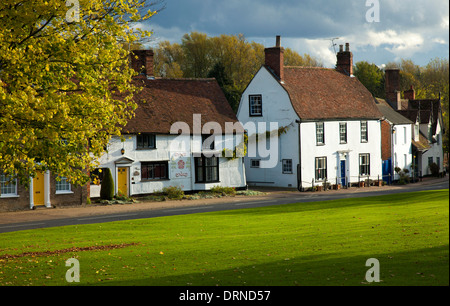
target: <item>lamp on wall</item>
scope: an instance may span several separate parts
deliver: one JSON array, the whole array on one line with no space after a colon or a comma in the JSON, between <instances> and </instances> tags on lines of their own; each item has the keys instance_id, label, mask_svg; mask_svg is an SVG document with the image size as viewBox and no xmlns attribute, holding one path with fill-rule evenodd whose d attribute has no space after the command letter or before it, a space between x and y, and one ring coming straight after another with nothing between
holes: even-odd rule
<instances>
[{"instance_id":1,"label":"lamp on wall","mask_svg":"<svg viewBox=\"0 0 450 306\"><path fill-rule=\"evenodd\" d=\"M125 149L123 147L121 150L121 154L124 155L125 153Z\"/></svg>"}]
</instances>

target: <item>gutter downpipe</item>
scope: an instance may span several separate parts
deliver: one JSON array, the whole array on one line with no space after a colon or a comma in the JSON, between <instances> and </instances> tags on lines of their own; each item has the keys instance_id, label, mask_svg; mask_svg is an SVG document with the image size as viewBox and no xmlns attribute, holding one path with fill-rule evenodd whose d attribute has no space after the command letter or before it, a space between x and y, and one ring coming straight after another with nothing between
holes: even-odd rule
<instances>
[{"instance_id":1,"label":"gutter downpipe","mask_svg":"<svg viewBox=\"0 0 450 306\"><path fill-rule=\"evenodd\" d=\"M302 192L303 191L302 184L302 180L301 161L301 120L296 120L296 122L298 125L298 136L299 154L299 162L297 166L297 187L298 191Z\"/></svg>"}]
</instances>

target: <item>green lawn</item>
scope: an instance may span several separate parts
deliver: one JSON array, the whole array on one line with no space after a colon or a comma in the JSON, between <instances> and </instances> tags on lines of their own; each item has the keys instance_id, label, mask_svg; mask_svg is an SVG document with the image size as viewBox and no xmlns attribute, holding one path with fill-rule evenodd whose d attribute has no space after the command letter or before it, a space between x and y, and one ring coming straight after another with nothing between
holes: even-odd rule
<instances>
[{"instance_id":1,"label":"green lawn","mask_svg":"<svg viewBox=\"0 0 450 306\"><path fill-rule=\"evenodd\" d=\"M367 258L377 258L380 264L381 285L449 285L449 191L445 190L323 202L293 204L289 205L119 222L93 225L73 226L0 234L0 285L73 285L65 281L67 259L74 258L80 260L80 285L289 285L378 285L365 280Z\"/></svg>"}]
</instances>

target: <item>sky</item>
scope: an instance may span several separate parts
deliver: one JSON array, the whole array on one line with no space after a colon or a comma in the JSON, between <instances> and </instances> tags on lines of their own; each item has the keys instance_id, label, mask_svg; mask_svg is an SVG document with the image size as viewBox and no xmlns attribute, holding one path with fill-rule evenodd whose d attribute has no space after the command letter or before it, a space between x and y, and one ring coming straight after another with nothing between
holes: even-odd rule
<instances>
[{"instance_id":1,"label":"sky","mask_svg":"<svg viewBox=\"0 0 450 306\"><path fill-rule=\"evenodd\" d=\"M280 34L282 47L290 48L301 54L307 53L315 57L323 63L325 67L334 67L336 60L334 48L339 49L339 45L349 44L354 57L354 63L363 60L381 67L390 62L398 62L402 59L411 59L415 64L423 66L436 57L449 59L449 0L274 0L165 0L165 8L140 27L154 32L149 47L156 47L160 41L181 42L182 35L195 31L205 33L210 36L243 34L248 41L255 41L267 47L275 46L275 37Z\"/></svg>"}]
</instances>

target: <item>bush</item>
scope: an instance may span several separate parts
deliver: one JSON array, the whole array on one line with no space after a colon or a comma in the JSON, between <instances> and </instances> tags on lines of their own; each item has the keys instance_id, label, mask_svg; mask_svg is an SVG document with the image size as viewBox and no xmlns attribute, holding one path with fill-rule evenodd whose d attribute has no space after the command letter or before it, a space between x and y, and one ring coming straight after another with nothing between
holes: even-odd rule
<instances>
[{"instance_id":1,"label":"bush","mask_svg":"<svg viewBox=\"0 0 450 306\"><path fill-rule=\"evenodd\" d=\"M439 164L438 166L436 163L433 163L429 166L432 176L438 177L440 172Z\"/></svg>"},{"instance_id":2,"label":"bush","mask_svg":"<svg viewBox=\"0 0 450 306\"><path fill-rule=\"evenodd\" d=\"M180 187L170 186L168 187L163 188L163 194L167 196L170 199L181 200L184 196L184 192Z\"/></svg>"},{"instance_id":3,"label":"bush","mask_svg":"<svg viewBox=\"0 0 450 306\"><path fill-rule=\"evenodd\" d=\"M111 172L109 168L106 168L102 170L104 171L102 183L101 182L100 198L103 200L112 200L114 196L114 183L113 178Z\"/></svg>"},{"instance_id":4,"label":"bush","mask_svg":"<svg viewBox=\"0 0 450 306\"><path fill-rule=\"evenodd\" d=\"M232 196L236 195L236 191L234 188L230 187L213 186L210 190L213 193L222 194L220 195L227 196Z\"/></svg>"}]
</instances>

